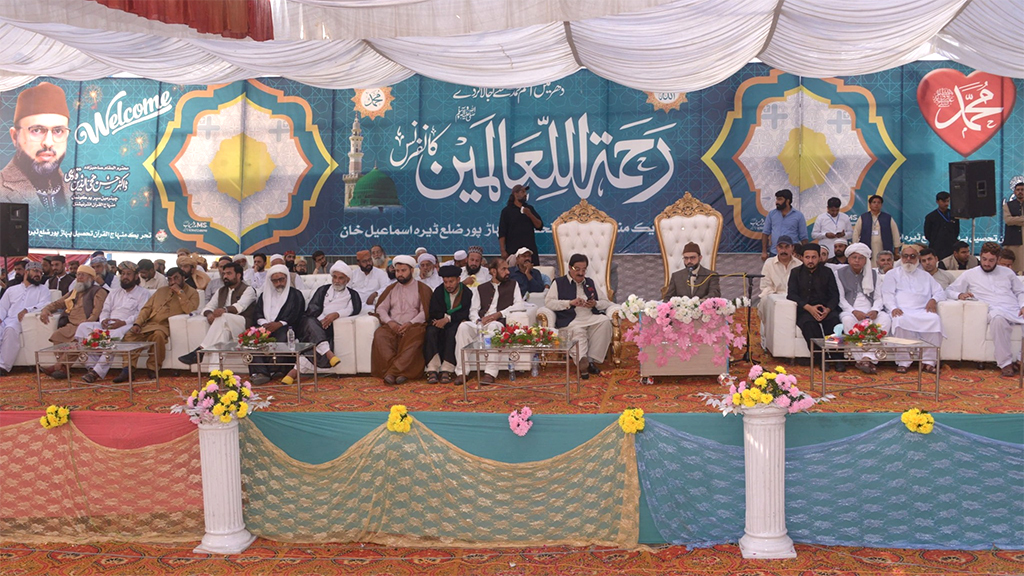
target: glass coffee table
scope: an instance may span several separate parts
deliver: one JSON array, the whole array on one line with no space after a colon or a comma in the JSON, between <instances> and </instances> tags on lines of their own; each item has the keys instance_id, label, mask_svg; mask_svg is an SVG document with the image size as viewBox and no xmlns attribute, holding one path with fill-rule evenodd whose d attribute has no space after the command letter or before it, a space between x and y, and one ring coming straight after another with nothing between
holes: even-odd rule
<instances>
[{"instance_id":1,"label":"glass coffee table","mask_svg":"<svg viewBox=\"0 0 1024 576\"><path fill-rule=\"evenodd\" d=\"M47 388L45 392L58 392L89 388L128 389L130 402L134 401L134 388L136 384L156 383L156 389L159 390L159 366L157 366L152 379L140 380L134 379L136 362L145 355L155 355L155 342L131 342L115 341L105 348L88 348L77 342L62 343L35 351L35 359L38 395L41 404L43 400L43 390L40 357L50 356L54 358L53 364L62 366L68 386L60 388ZM91 383L71 378L71 367L78 363L91 363L90 356L99 355L110 361L119 358L128 369L128 382L117 384L103 380Z\"/></svg>"},{"instance_id":2,"label":"glass coffee table","mask_svg":"<svg viewBox=\"0 0 1024 576\"><path fill-rule=\"evenodd\" d=\"M531 346L521 345L501 347L487 344L479 339L464 347L461 351L464 400L468 400L469 393L482 393L513 389L522 390L536 390L540 392L560 394L563 386L566 400L570 400L572 379L570 369L572 364L570 353L574 351L578 354L578 344L576 340L562 340L551 346ZM565 382L536 383L527 382L525 378L521 381L496 382L485 386L480 385L481 374L488 363L496 363L501 369L524 358L531 358L535 353L543 356L545 364L565 365ZM476 362L477 388L470 389L467 375L469 362ZM580 388L580 372L577 364L575 381L577 394ZM550 390L557 387L560 390Z\"/></svg>"},{"instance_id":3,"label":"glass coffee table","mask_svg":"<svg viewBox=\"0 0 1024 576\"><path fill-rule=\"evenodd\" d=\"M297 398L301 400L302 372L299 366L299 360L306 352L313 351L313 366L316 367L318 354L313 343L296 342L294 348L283 342L272 342L257 349L249 348L243 348L235 344L198 350L200 369L202 365L203 356L214 354L219 354L218 364L220 369L224 368L225 358L236 358L247 365L288 367L290 370L289 364L278 362L278 359L290 360L297 372L295 386ZM283 384L265 384L258 387L262 389L281 389L289 387ZM314 391L318 393L318 383L317 370L313 369ZM203 386L204 380L203 371L199 369L198 374L199 385ZM256 362L258 357L267 357L268 361Z\"/></svg>"},{"instance_id":4,"label":"glass coffee table","mask_svg":"<svg viewBox=\"0 0 1024 576\"><path fill-rule=\"evenodd\" d=\"M917 362L917 391L923 391L923 366L922 361L924 352L933 348L936 357L934 397L939 400L941 363L939 347L923 341L894 338L884 338L879 342L873 342L857 344L838 341L830 341L820 338L811 338L810 384L813 390L816 362L820 360L822 395L826 394L828 386L851 388L877 389L907 392L907 388L900 388L889 385L892 381L874 385L849 384L838 382L828 383L826 377L826 364L855 361L859 353L873 353L878 361L894 360L898 354L907 354L911 362ZM828 359L830 353L842 353L842 359Z\"/></svg>"}]
</instances>

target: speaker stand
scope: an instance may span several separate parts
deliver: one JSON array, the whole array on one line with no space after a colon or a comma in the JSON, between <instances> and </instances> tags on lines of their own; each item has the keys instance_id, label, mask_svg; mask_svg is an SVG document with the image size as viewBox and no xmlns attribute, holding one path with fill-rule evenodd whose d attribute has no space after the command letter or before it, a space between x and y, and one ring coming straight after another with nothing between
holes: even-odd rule
<instances>
[{"instance_id":1,"label":"speaker stand","mask_svg":"<svg viewBox=\"0 0 1024 576\"><path fill-rule=\"evenodd\" d=\"M971 233L971 243L970 241L971 249L971 254L975 254L975 241L976 223L976 219L972 218L971 220L972 224Z\"/></svg>"}]
</instances>

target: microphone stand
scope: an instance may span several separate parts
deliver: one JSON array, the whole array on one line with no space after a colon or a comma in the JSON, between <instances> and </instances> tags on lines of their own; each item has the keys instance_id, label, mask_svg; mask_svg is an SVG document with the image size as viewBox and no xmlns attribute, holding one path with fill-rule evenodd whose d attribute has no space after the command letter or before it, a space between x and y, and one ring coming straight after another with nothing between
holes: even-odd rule
<instances>
[{"instance_id":1,"label":"microphone stand","mask_svg":"<svg viewBox=\"0 0 1024 576\"><path fill-rule=\"evenodd\" d=\"M746 343L745 352L740 360L754 364L761 363L754 358L751 349L751 336L752 302L747 306L746 321ZM753 282L754 278L760 278L764 275L756 274L750 274L743 272L745 296L750 302L751 300Z\"/></svg>"}]
</instances>

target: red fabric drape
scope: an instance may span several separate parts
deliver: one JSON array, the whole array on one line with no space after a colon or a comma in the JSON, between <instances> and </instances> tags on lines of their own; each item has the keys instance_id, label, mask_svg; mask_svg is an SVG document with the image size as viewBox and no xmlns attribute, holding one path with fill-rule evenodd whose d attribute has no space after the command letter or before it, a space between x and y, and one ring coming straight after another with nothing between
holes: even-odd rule
<instances>
[{"instance_id":1,"label":"red fabric drape","mask_svg":"<svg viewBox=\"0 0 1024 576\"><path fill-rule=\"evenodd\" d=\"M271 8L268 0L92 0L109 8L124 11L149 19L171 24L184 24L202 33L218 34L228 38L251 38L257 41L273 40L273 29Z\"/></svg>"},{"instance_id":2,"label":"red fabric drape","mask_svg":"<svg viewBox=\"0 0 1024 576\"><path fill-rule=\"evenodd\" d=\"M163 414L132 412L77 411L73 410L70 417L82 433L92 441L104 447L118 449L133 449L171 441L195 430L196 426L183 414ZM29 420L38 420L46 411L0 411L0 427L13 425Z\"/></svg>"}]
</instances>

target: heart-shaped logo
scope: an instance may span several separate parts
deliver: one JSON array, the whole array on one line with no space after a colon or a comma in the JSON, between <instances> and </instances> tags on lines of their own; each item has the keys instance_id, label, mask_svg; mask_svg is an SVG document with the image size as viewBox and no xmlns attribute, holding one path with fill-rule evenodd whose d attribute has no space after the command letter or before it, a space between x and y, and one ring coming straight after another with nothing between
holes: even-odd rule
<instances>
[{"instance_id":1,"label":"heart-shaped logo","mask_svg":"<svg viewBox=\"0 0 1024 576\"><path fill-rule=\"evenodd\" d=\"M918 86L917 97L920 111L931 128L952 148L966 158L975 152L997 133L1012 111L1017 94L1012 79L988 73L976 71L966 76L959 71L951 69L936 69L924 76Z\"/></svg>"}]
</instances>

